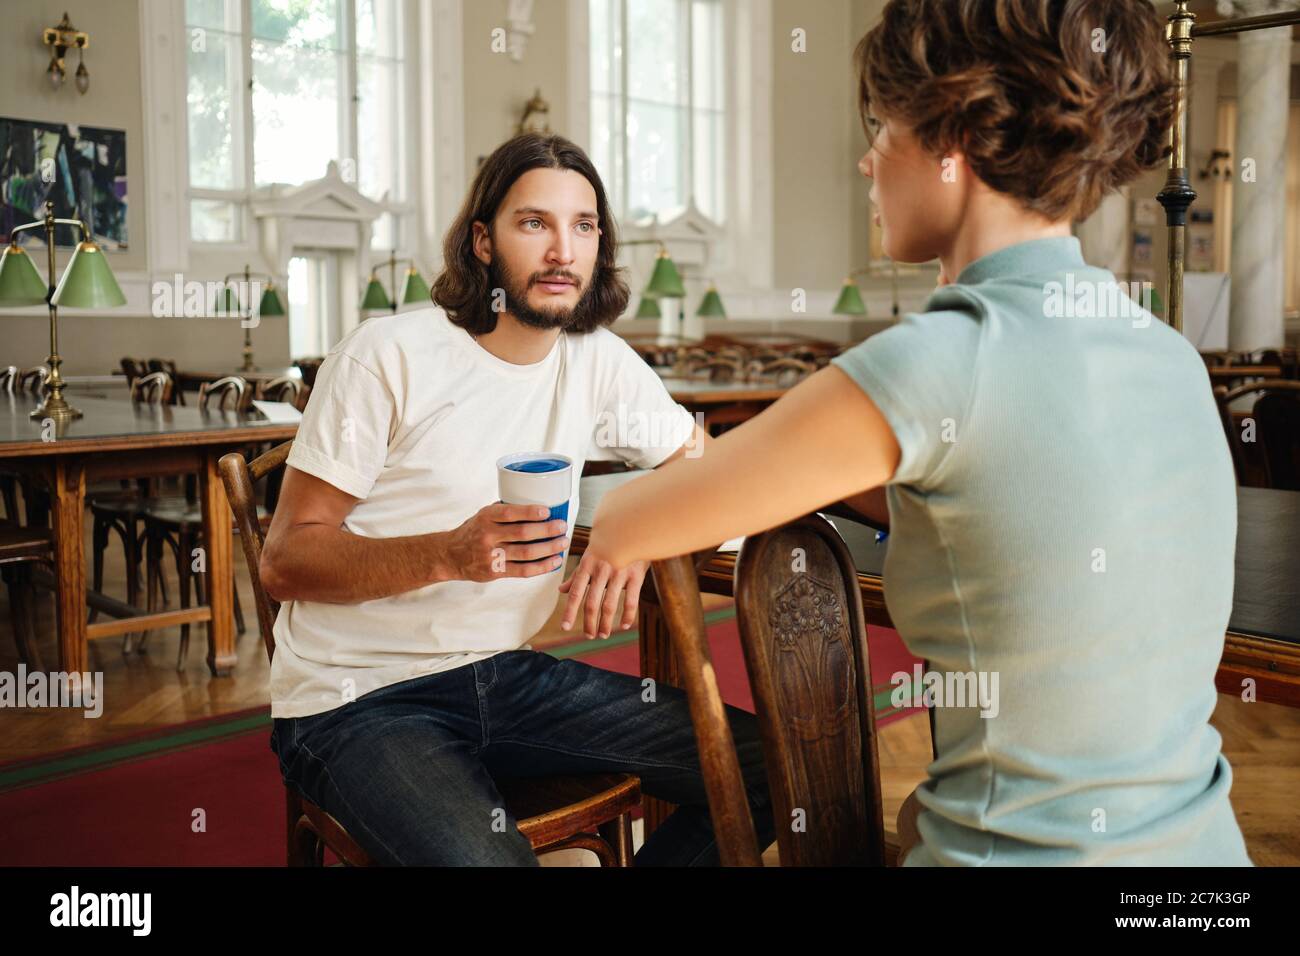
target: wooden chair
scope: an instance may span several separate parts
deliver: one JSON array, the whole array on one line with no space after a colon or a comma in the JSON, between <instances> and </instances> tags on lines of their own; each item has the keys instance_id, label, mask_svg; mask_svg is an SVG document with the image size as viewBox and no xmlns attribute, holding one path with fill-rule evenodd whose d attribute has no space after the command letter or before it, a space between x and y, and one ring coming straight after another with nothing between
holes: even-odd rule
<instances>
[{"instance_id":1,"label":"wooden chair","mask_svg":"<svg viewBox=\"0 0 1300 956\"><path fill-rule=\"evenodd\" d=\"M162 564L165 551L170 549L174 557L180 606L187 609L190 605L192 587L199 603L206 602L206 576L193 571L193 553L204 545L202 509L195 495L182 498L176 497L147 499L141 503L140 513L144 523L147 605L149 612L155 611L163 577ZM200 385L198 405L201 412L228 411L244 411L251 393L245 380L237 376L230 376ZM176 670L182 671L189 654L190 624L181 624ZM233 588L233 609L237 632L242 635L246 630L238 590ZM260 507L258 517L264 526L269 525L270 512ZM136 651L143 654L148 632L142 635Z\"/></svg>"},{"instance_id":2,"label":"wooden chair","mask_svg":"<svg viewBox=\"0 0 1300 956\"><path fill-rule=\"evenodd\" d=\"M672 368L673 375L690 376L697 368L711 360L711 356L705 349L694 347L679 347Z\"/></svg>"},{"instance_id":3,"label":"wooden chair","mask_svg":"<svg viewBox=\"0 0 1300 956\"><path fill-rule=\"evenodd\" d=\"M300 370L304 384L310 387L314 387L317 372L324 360L322 356L295 360L293 364Z\"/></svg>"},{"instance_id":4,"label":"wooden chair","mask_svg":"<svg viewBox=\"0 0 1300 956\"><path fill-rule=\"evenodd\" d=\"M780 387L791 387L802 379L816 370L816 365L809 361L792 358L781 358L763 364L757 371L753 380L767 382Z\"/></svg>"},{"instance_id":5,"label":"wooden chair","mask_svg":"<svg viewBox=\"0 0 1300 956\"><path fill-rule=\"evenodd\" d=\"M288 376L282 376L263 383L258 390L258 399L263 401L284 402L292 405L301 412L305 406L305 392L307 387L301 379Z\"/></svg>"},{"instance_id":6,"label":"wooden chair","mask_svg":"<svg viewBox=\"0 0 1300 956\"><path fill-rule=\"evenodd\" d=\"M715 358L696 365L688 373L691 378L705 378L714 383L725 383L735 381L743 377L743 367L740 361L732 358Z\"/></svg>"},{"instance_id":7,"label":"wooden chair","mask_svg":"<svg viewBox=\"0 0 1300 956\"><path fill-rule=\"evenodd\" d=\"M24 528L8 522L0 523L0 574L8 588L11 622L20 661L27 665L29 670L44 671L36 642L36 624L33 597L36 593L32 573L33 566L38 563L45 564L53 575L54 559L51 531L40 528Z\"/></svg>"},{"instance_id":8,"label":"wooden chair","mask_svg":"<svg viewBox=\"0 0 1300 956\"><path fill-rule=\"evenodd\" d=\"M1268 379L1249 382L1230 388L1219 386L1213 389L1239 484L1243 486L1279 487L1297 491L1294 458L1289 472L1286 462L1295 453L1297 438L1295 419L1287 417L1288 399L1300 399L1300 382L1280 379ZM1235 401L1254 393L1259 393L1250 416L1255 422L1256 440L1254 449L1248 450L1242 439L1241 429L1234 417L1232 406ZM1261 408L1261 402L1270 395L1275 397ZM1276 472L1277 478L1273 478L1269 471ZM1267 432L1272 432L1271 445Z\"/></svg>"},{"instance_id":9,"label":"wooden chair","mask_svg":"<svg viewBox=\"0 0 1300 956\"><path fill-rule=\"evenodd\" d=\"M31 527L48 526L50 505L48 492L28 476L7 471L0 475L0 494L5 506L5 519L20 525L25 518L19 511L17 493L19 487L23 489L24 507L26 524ZM42 397L50 371L45 365L24 369L13 366L0 368L0 392L10 395L29 394Z\"/></svg>"},{"instance_id":10,"label":"wooden chair","mask_svg":"<svg viewBox=\"0 0 1300 956\"><path fill-rule=\"evenodd\" d=\"M1225 367L1234 364L1236 357L1236 353L1226 350L1204 350L1199 352L1200 355L1207 368Z\"/></svg>"},{"instance_id":11,"label":"wooden chair","mask_svg":"<svg viewBox=\"0 0 1300 956\"><path fill-rule=\"evenodd\" d=\"M144 362L128 357L122 357L119 362L120 367L125 375L129 389L132 387L135 380L148 372L147 366Z\"/></svg>"},{"instance_id":12,"label":"wooden chair","mask_svg":"<svg viewBox=\"0 0 1300 956\"><path fill-rule=\"evenodd\" d=\"M685 346L689 340L677 335L661 335L657 333L619 333L624 340L649 364L657 367L672 366L679 348Z\"/></svg>"},{"instance_id":13,"label":"wooden chair","mask_svg":"<svg viewBox=\"0 0 1300 956\"><path fill-rule=\"evenodd\" d=\"M814 514L746 539L735 567L735 594L741 642L762 735L769 786L772 794L781 866L884 865L886 857L869 657L857 575L849 550L828 520ZM653 562L654 580L690 705L722 865L760 866L761 857L733 741L710 657L696 570L710 552ZM803 829L789 825L798 818Z\"/></svg>"},{"instance_id":14,"label":"wooden chair","mask_svg":"<svg viewBox=\"0 0 1300 956\"><path fill-rule=\"evenodd\" d=\"M152 358L147 360L145 364L148 372L165 372L171 379L174 384L173 390L165 404L174 405L186 405L183 392L179 385L180 379L175 360Z\"/></svg>"},{"instance_id":15,"label":"wooden chair","mask_svg":"<svg viewBox=\"0 0 1300 956\"><path fill-rule=\"evenodd\" d=\"M164 371L154 371L139 376L131 384L130 395L132 403L155 406L170 405L175 388L174 381L170 374Z\"/></svg>"},{"instance_id":16,"label":"wooden chair","mask_svg":"<svg viewBox=\"0 0 1300 956\"><path fill-rule=\"evenodd\" d=\"M531 778L498 782L499 791L536 853L571 847L592 850L604 866L631 866L632 850L630 812L640 804L640 780L626 773L583 776ZM269 597L260 580L259 568L265 532L256 515L254 484L284 466L293 442L285 442L248 464L240 454L225 454L218 464L236 521L255 597L259 627L269 661L276 653L273 626L280 605ZM290 866L321 866L326 847L347 865L366 866L374 863L337 820L286 784L287 859Z\"/></svg>"},{"instance_id":17,"label":"wooden chair","mask_svg":"<svg viewBox=\"0 0 1300 956\"><path fill-rule=\"evenodd\" d=\"M1247 365L1278 366L1281 370L1281 379L1295 379L1297 375L1297 364L1300 359L1300 354L1295 347L1284 346L1280 348L1265 348L1246 353L1238 353L1238 363Z\"/></svg>"},{"instance_id":18,"label":"wooden chair","mask_svg":"<svg viewBox=\"0 0 1300 956\"><path fill-rule=\"evenodd\" d=\"M1253 413L1257 423L1264 458L1267 487L1281 490L1300 491L1300 382L1287 382L1296 387L1285 390L1270 388L1255 403Z\"/></svg>"},{"instance_id":19,"label":"wooden chair","mask_svg":"<svg viewBox=\"0 0 1300 956\"><path fill-rule=\"evenodd\" d=\"M713 354L714 358L720 360L730 360L743 366L749 357L748 350L740 346L724 346L715 350Z\"/></svg>"},{"instance_id":20,"label":"wooden chair","mask_svg":"<svg viewBox=\"0 0 1300 956\"><path fill-rule=\"evenodd\" d=\"M289 376L282 376L263 383L259 389L259 399L267 401L289 403L300 412L304 412L311 392L311 387L303 383L302 379ZM268 511L273 511L278 501L281 485L282 473L278 471L268 477L265 492L265 503ZM270 449L270 443L257 448L258 454Z\"/></svg>"},{"instance_id":21,"label":"wooden chair","mask_svg":"<svg viewBox=\"0 0 1300 956\"><path fill-rule=\"evenodd\" d=\"M1282 378L1290 380L1300 380L1300 349L1293 347L1286 347L1279 349L1265 349L1261 355L1260 364L1267 365L1279 365L1282 370Z\"/></svg>"},{"instance_id":22,"label":"wooden chair","mask_svg":"<svg viewBox=\"0 0 1300 956\"><path fill-rule=\"evenodd\" d=\"M137 605L140 594L140 577L139 566L144 554L143 520L145 511L155 497L147 481L132 487L96 490L87 497L92 516L92 592L102 592L104 559L111 534L116 533L122 542L126 574L127 604ZM134 377L130 377L130 395L133 405L159 407L169 404L173 388L172 378L165 372L143 373L136 365ZM123 653L130 650L131 634L123 636ZM89 618L93 623L99 612L92 606ZM123 359L124 371L131 360Z\"/></svg>"},{"instance_id":23,"label":"wooden chair","mask_svg":"<svg viewBox=\"0 0 1300 956\"><path fill-rule=\"evenodd\" d=\"M247 410L253 394L246 381L241 376L228 376L214 380L201 383L199 391L199 409L243 412Z\"/></svg>"},{"instance_id":24,"label":"wooden chair","mask_svg":"<svg viewBox=\"0 0 1300 956\"><path fill-rule=\"evenodd\" d=\"M43 394L50 373L47 366L37 366L19 371L17 390L38 396Z\"/></svg>"}]
</instances>

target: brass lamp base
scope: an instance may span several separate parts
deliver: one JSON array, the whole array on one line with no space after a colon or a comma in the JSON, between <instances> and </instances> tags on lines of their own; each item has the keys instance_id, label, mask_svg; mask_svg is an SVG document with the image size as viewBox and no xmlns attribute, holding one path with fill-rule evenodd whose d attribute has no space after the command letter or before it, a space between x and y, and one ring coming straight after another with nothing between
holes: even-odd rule
<instances>
[{"instance_id":1,"label":"brass lamp base","mask_svg":"<svg viewBox=\"0 0 1300 956\"><path fill-rule=\"evenodd\" d=\"M43 403L30 413L30 417L34 419L51 419L60 424L83 417L82 411L67 403L60 394L50 394Z\"/></svg>"}]
</instances>

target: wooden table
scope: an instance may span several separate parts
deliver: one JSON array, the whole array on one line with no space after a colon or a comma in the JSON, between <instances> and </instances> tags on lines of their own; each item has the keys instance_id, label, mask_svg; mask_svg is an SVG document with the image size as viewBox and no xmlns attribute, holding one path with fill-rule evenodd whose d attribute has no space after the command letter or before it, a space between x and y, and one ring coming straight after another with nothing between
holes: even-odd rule
<instances>
[{"instance_id":1,"label":"wooden table","mask_svg":"<svg viewBox=\"0 0 1300 956\"><path fill-rule=\"evenodd\" d=\"M1222 693L1242 694L1242 679L1255 679L1259 699L1300 707L1300 492L1239 486L1234 598L1223 657L1215 680Z\"/></svg>"},{"instance_id":2,"label":"wooden table","mask_svg":"<svg viewBox=\"0 0 1300 956\"><path fill-rule=\"evenodd\" d=\"M88 641L148 629L208 621L209 644L208 665L216 676L228 675L236 660L232 597L232 517L216 466L223 454L255 443L284 441L295 436L297 424L272 424L258 413L204 412L191 407L134 405L128 401L75 396L74 402L85 414L43 439L41 422L28 417L38 400L30 395L7 395L0 399L0 467L26 474L47 486L51 494L60 671L81 673L88 669ZM91 481L188 474L199 475L199 497L203 516L208 604L87 624L86 575L83 549L86 487Z\"/></svg>"},{"instance_id":3,"label":"wooden table","mask_svg":"<svg viewBox=\"0 0 1300 956\"><path fill-rule=\"evenodd\" d=\"M788 386L780 386L764 383L734 382L711 382L706 379L668 375L667 370L656 369L672 398L693 414L700 413L703 417L703 427L709 432L713 426L738 424L756 415L788 391Z\"/></svg>"},{"instance_id":4,"label":"wooden table","mask_svg":"<svg viewBox=\"0 0 1300 956\"><path fill-rule=\"evenodd\" d=\"M1300 492L1238 487L1238 525L1233 606L1215 684L1221 692L1241 695L1245 678L1255 680L1257 699L1300 707ZM884 598L883 569L888 540L877 543L875 529L833 513L833 521L850 550L857 569L864 614L867 624L894 628ZM648 574L640 596L638 634L642 675L677 687L682 684L652 577ZM585 549L597 504L607 491L648 472L640 471L581 478L579 511L575 523L570 553L581 554ZM736 553L718 552L699 569L701 592L733 596ZM670 807L659 801L646 800L646 834L665 819Z\"/></svg>"}]
</instances>

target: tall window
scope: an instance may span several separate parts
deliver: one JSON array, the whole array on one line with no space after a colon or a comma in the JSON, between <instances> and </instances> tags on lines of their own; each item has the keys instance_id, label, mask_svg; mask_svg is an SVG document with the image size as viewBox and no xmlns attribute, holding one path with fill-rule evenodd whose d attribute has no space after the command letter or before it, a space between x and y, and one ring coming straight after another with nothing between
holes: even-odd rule
<instances>
[{"instance_id":1,"label":"tall window","mask_svg":"<svg viewBox=\"0 0 1300 956\"><path fill-rule=\"evenodd\" d=\"M192 240L232 243L243 239L250 188L275 183L296 184L323 176L330 159L338 163L342 176L371 198L397 208L408 195L402 119L406 99L401 0L186 0L188 44L187 85ZM374 246L387 249L398 244L397 221L391 210L376 225Z\"/></svg>"},{"instance_id":2,"label":"tall window","mask_svg":"<svg viewBox=\"0 0 1300 956\"><path fill-rule=\"evenodd\" d=\"M700 211L719 224L725 220L725 195L722 172L725 159L725 59L723 0L589 0L591 109L591 154L604 180L617 215L632 222L657 214L662 219L685 207L692 197Z\"/></svg>"}]
</instances>

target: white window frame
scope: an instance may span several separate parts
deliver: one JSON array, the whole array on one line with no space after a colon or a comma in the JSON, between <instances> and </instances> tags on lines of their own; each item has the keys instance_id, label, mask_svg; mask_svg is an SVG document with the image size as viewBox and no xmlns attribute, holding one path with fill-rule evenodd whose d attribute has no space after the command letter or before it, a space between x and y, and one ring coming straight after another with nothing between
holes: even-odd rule
<instances>
[{"instance_id":1,"label":"white window frame","mask_svg":"<svg viewBox=\"0 0 1300 956\"><path fill-rule=\"evenodd\" d=\"M263 236L248 222L241 243L192 242L190 238L190 199L189 180L187 82L187 35L184 0L138 0L142 81L144 183L147 269L134 281L119 275L134 310L148 316L150 282L182 274L187 279L217 279L246 261L258 268L287 270L287 264L264 261ZM463 0L403 0L409 6L403 32L406 42L407 197L401 214L411 219L402 223L400 256L415 256L425 270L437 271L441 263L441 241L463 199L465 172L464 144ZM371 249L357 249L363 272L368 272Z\"/></svg>"},{"instance_id":2,"label":"white window frame","mask_svg":"<svg viewBox=\"0 0 1300 956\"><path fill-rule=\"evenodd\" d=\"M243 187L229 190L194 187L188 183L188 164L185 171L187 219L189 201L207 199L234 203L240 207L241 237L234 241L206 241L193 239L186 233L186 243L199 250L251 252L258 244L250 205L259 187L255 182L253 93L251 83L253 73L251 23L252 0L240 0L241 73L235 79L241 94L238 117L241 127L234 135L242 150L241 168ZM403 125L405 129L399 191L405 196L401 200L373 198L395 217L399 249L410 248L415 242L418 182L415 173L418 123L415 105L418 98L417 0L399 0L401 7L402 68L401 73ZM341 152L355 161L358 151L358 112L356 101L358 74L358 56L355 40L356 0L341 0L341 28L344 34L343 94L339 97ZM185 23L184 0L176 0L180 23L180 34L188 43L188 29ZM188 78L184 46L180 56L182 92L187 88ZM188 113L185 107L183 129L188 131Z\"/></svg>"},{"instance_id":3,"label":"white window frame","mask_svg":"<svg viewBox=\"0 0 1300 956\"><path fill-rule=\"evenodd\" d=\"M731 175L724 177L724 223L708 241L708 274L724 290L757 292L770 289L773 275L772 46L772 0L720 0L723 7L723 36L729 39L724 52L725 154ZM585 149L590 148L590 33L588 0L568 0L569 43L569 137ZM689 209L680 218L645 227L619 221L620 237L625 240L671 236L676 225L700 222L705 217ZM644 257L631 250L619 258L626 262Z\"/></svg>"},{"instance_id":4,"label":"white window frame","mask_svg":"<svg viewBox=\"0 0 1300 956\"><path fill-rule=\"evenodd\" d=\"M670 105L678 114L679 124L684 115L682 152L686 158L681 167L686 206L698 195L696 188L696 131L697 105L695 101L695 69L696 55L692 13L695 0L662 0L668 3L680 3L687 14L680 19L677 40L680 57L678 79L686 98ZM623 38L625 54L619 61L618 98L622 124L616 124L615 132L621 154L615 166L616 176L605 183L615 214L624 219L628 217L630 156L626 125L631 106L628 78L627 34L628 0L614 0L613 5L618 21L619 36ZM721 0L714 0L723 17L723 56L726 50L726 4ZM724 89L728 79L727 63L721 64ZM722 219L727 217L725 194L722 199ZM718 220L701 209L702 216L717 224ZM726 117L726 95L720 111ZM725 151L728 144L724 141L722 146ZM590 14L590 0L586 9ZM657 212L655 218L664 219Z\"/></svg>"}]
</instances>

